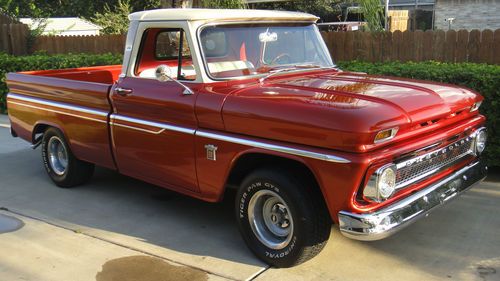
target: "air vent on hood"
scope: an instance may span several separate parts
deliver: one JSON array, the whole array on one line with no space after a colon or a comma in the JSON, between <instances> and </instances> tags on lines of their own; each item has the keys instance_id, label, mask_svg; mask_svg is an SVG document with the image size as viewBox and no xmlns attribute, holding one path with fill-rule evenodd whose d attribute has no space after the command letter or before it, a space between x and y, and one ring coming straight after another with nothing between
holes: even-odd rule
<instances>
[{"instance_id":1,"label":"air vent on hood","mask_svg":"<svg viewBox=\"0 0 500 281\"><path fill-rule=\"evenodd\" d=\"M444 119L449 119L454 118L466 112L464 109L462 109L460 110L450 114L444 118L439 118L426 121L421 123L414 128L417 129L425 127L436 124Z\"/></svg>"}]
</instances>

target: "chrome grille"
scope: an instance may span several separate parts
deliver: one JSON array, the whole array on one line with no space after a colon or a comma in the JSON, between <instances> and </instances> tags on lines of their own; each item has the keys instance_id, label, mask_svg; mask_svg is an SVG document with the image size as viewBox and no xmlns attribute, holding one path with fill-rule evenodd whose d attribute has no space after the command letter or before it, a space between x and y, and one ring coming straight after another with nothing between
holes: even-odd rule
<instances>
[{"instance_id":1,"label":"chrome grille","mask_svg":"<svg viewBox=\"0 0 500 281\"><path fill-rule=\"evenodd\" d=\"M410 184L416 182L441 170L441 169L456 163L465 157L474 153L473 147L474 139L473 137L467 137L444 147L425 154L396 164L397 171L396 178L396 184L397 188L401 188Z\"/></svg>"}]
</instances>

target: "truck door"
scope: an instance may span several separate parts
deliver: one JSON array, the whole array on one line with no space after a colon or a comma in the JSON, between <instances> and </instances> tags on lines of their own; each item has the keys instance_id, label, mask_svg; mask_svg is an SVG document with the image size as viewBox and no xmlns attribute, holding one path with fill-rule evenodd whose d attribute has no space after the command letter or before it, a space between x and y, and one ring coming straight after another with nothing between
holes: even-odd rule
<instances>
[{"instance_id":1,"label":"truck door","mask_svg":"<svg viewBox=\"0 0 500 281\"><path fill-rule=\"evenodd\" d=\"M190 43L186 38L184 30L180 28L144 28L143 35L135 40L141 40L138 50L130 59L131 63L126 75L120 78L110 94L114 111L111 117L111 131L114 148L115 158L119 171L124 174L158 185L173 189L198 191L195 166L194 133L197 127L197 122L194 112L196 93L186 94L182 86L171 80L162 82L157 80L155 76L156 67L160 65L167 65L171 72L170 77L195 88L196 75L191 58Z\"/></svg>"}]
</instances>

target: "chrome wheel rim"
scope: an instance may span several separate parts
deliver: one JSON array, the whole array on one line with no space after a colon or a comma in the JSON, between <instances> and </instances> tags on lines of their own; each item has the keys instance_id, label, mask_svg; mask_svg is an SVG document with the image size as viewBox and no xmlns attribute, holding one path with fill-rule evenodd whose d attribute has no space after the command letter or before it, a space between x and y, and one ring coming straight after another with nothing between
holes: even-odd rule
<instances>
[{"instance_id":1,"label":"chrome wheel rim","mask_svg":"<svg viewBox=\"0 0 500 281\"><path fill-rule=\"evenodd\" d=\"M66 148L61 139L54 135L48 142L48 158L50 166L53 172L60 176L66 172L68 164L68 153Z\"/></svg>"},{"instance_id":2,"label":"chrome wheel rim","mask_svg":"<svg viewBox=\"0 0 500 281\"><path fill-rule=\"evenodd\" d=\"M293 223L293 218L289 208L283 199L278 194L273 191L267 190L260 190L254 194L250 200L248 210L248 217L251 228L254 234L258 239L262 243L267 247L272 249L279 250L285 248L290 242L292 238L294 226Z\"/></svg>"}]
</instances>

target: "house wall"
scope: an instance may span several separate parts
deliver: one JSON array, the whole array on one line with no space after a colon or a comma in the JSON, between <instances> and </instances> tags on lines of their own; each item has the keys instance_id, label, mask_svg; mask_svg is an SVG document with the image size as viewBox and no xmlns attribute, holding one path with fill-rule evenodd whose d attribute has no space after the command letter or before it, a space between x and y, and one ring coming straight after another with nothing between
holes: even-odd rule
<instances>
[{"instance_id":1,"label":"house wall","mask_svg":"<svg viewBox=\"0 0 500 281\"><path fill-rule=\"evenodd\" d=\"M481 30L488 29L494 30L500 28L500 0L436 0L435 15L435 28L438 29L448 30L448 22L444 19L451 18L455 18L451 26L451 29L459 30L460 29L466 29L468 30L477 29Z\"/></svg>"}]
</instances>

